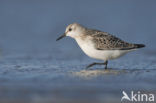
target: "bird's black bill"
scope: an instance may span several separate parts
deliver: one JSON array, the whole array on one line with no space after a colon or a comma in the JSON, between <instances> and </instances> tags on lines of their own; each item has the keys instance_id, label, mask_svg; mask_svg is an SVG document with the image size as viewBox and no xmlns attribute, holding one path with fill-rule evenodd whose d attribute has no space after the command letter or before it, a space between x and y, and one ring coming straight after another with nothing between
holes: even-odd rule
<instances>
[{"instance_id":1,"label":"bird's black bill","mask_svg":"<svg viewBox=\"0 0 156 103\"><path fill-rule=\"evenodd\" d=\"M58 38L55 40L57 41L65 37L67 35L65 33Z\"/></svg>"}]
</instances>

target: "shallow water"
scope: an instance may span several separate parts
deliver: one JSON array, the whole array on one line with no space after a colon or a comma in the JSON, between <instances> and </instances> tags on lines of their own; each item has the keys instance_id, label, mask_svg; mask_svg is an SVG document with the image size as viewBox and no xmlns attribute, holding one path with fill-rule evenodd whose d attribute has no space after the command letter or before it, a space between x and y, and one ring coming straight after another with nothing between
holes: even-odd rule
<instances>
[{"instance_id":1,"label":"shallow water","mask_svg":"<svg viewBox=\"0 0 156 103\"><path fill-rule=\"evenodd\" d=\"M156 14L155 12L156 8L156 1L152 0L148 1L140 0L142 2L134 0L129 1L121 0L115 1L107 0L99 2L95 1L61 1L63 2L55 1L20 1L16 0L12 1L6 0L8 1L0 1L0 46L0 50L1 54L0 59L0 103L55 103L97 103L120 103L122 95L122 91L129 93L132 91L144 93L152 93L156 95L156 45L155 36ZM104 31L109 32L129 42L140 43L146 44L146 48L132 52L125 56L117 60L108 61L108 70L104 70L102 66L95 66L89 69L84 69L87 65L93 62L103 62L88 58L80 49L73 39L65 38L59 42L56 42L56 38L64 32L65 26L73 22L77 22L89 27L90 28L97 28Z\"/></svg>"},{"instance_id":2,"label":"shallow water","mask_svg":"<svg viewBox=\"0 0 156 103\"><path fill-rule=\"evenodd\" d=\"M126 56L118 60L109 62L109 69L104 71L103 66L96 66L89 69L85 69L85 67L88 63L92 62L89 58L85 57L81 60L68 60L68 61L50 58L35 58L31 59L24 57L17 58L13 57L9 58L9 57L4 58L1 60L0 82L1 82L0 87L0 98L1 102L15 101L24 102L34 102L32 103L45 102L49 103L52 102L73 102L77 101L78 103L81 102L93 103L94 102L111 102L109 103L120 102L122 95L122 91L130 92L131 90L136 91L156 93L156 78L155 80L156 74L156 61L155 57L144 54L135 54L126 55ZM145 57L149 57L145 60L144 59ZM144 57L141 56L144 55Z\"/></svg>"}]
</instances>

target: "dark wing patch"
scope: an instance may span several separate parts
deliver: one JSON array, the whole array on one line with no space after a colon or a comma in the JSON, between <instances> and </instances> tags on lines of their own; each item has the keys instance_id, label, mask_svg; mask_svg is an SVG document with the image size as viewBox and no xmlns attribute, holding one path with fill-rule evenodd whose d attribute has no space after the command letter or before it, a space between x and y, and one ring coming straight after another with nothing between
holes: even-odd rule
<instances>
[{"instance_id":1,"label":"dark wing patch","mask_svg":"<svg viewBox=\"0 0 156 103\"><path fill-rule=\"evenodd\" d=\"M108 32L103 32L96 30L89 30L91 31L87 32L91 34L89 35L93 37L93 41L95 44L95 48L99 50L126 50L135 49L136 47L136 45L135 44L131 44L124 41L114 36L107 33Z\"/></svg>"}]
</instances>

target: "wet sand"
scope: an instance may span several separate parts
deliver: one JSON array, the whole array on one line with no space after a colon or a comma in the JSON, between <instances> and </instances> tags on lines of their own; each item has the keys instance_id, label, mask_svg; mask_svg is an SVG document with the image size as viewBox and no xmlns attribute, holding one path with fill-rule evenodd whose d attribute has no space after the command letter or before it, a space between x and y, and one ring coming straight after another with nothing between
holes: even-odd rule
<instances>
[{"instance_id":1,"label":"wet sand","mask_svg":"<svg viewBox=\"0 0 156 103\"><path fill-rule=\"evenodd\" d=\"M48 103L52 102L59 103L63 102L64 103L93 103L97 102L101 103L105 102L114 103L120 103L122 95L122 91L130 92L131 91L140 91L144 93L147 92L156 93L156 78L155 80L156 74L156 65L155 63L156 59L152 54L151 56L147 55L141 56L144 54L137 54L133 53L118 60L110 61L108 65L109 69L104 71L103 66L96 66L89 69L85 69L86 65L94 61L94 60L87 58L80 60L74 60L76 59L66 61L61 59L45 58L27 58L27 56L12 57L10 56L3 57L1 60L0 71L0 102L3 103L29 103L27 102L34 103ZM149 57L145 60L144 59L145 57ZM139 58L134 58L137 56Z\"/></svg>"}]
</instances>

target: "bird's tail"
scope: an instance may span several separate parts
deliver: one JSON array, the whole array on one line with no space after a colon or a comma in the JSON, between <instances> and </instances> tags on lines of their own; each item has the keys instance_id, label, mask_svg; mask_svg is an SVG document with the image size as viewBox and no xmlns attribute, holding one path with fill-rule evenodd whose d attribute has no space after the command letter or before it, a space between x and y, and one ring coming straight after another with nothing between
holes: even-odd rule
<instances>
[{"instance_id":1,"label":"bird's tail","mask_svg":"<svg viewBox=\"0 0 156 103\"><path fill-rule=\"evenodd\" d=\"M134 44L135 46L135 48L142 48L146 46L143 44Z\"/></svg>"}]
</instances>

